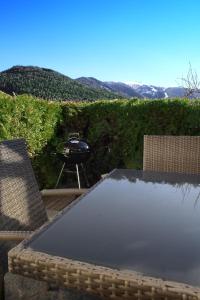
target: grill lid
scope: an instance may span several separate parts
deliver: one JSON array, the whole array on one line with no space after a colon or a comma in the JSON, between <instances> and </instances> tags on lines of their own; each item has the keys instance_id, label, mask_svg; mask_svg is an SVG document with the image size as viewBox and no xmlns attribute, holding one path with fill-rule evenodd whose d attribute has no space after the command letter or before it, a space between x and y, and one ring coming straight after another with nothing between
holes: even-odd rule
<instances>
[{"instance_id":1,"label":"grill lid","mask_svg":"<svg viewBox=\"0 0 200 300\"><path fill-rule=\"evenodd\" d=\"M66 143L64 148L70 150L67 152L71 153L69 152L82 153L89 152L91 151L90 147L86 141L85 140L74 137L73 137L69 139Z\"/></svg>"},{"instance_id":2,"label":"grill lid","mask_svg":"<svg viewBox=\"0 0 200 300\"><path fill-rule=\"evenodd\" d=\"M60 159L68 163L73 163L73 164L85 162L87 161L91 153L91 148L89 144L83 139L80 139L76 137L72 137L68 139L68 140L64 145L64 147L62 153L63 154L59 154Z\"/></svg>"}]
</instances>

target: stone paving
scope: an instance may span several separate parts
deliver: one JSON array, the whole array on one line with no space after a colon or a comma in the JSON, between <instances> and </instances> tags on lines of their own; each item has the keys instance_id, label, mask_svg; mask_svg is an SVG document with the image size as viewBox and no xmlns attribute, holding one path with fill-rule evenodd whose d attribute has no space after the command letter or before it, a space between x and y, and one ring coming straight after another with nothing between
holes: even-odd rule
<instances>
[{"instance_id":1,"label":"stone paving","mask_svg":"<svg viewBox=\"0 0 200 300\"><path fill-rule=\"evenodd\" d=\"M35 300L100 300L100 298L71 290L67 289L56 288L45 282L39 281L19 275L16 275L8 272L5 276L5 300L28 300L26 299Z\"/></svg>"}]
</instances>

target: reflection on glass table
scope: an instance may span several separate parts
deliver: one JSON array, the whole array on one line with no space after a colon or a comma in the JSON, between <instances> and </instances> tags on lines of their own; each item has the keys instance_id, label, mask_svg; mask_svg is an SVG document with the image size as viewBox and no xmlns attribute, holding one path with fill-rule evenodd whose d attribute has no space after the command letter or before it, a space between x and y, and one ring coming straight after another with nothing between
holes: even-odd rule
<instances>
[{"instance_id":1,"label":"reflection on glass table","mask_svg":"<svg viewBox=\"0 0 200 300\"><path fill-rule=\"evenodd\" d=\"M25 244L24 248L52 255L116 269L135 271L145 275L194 285L200 285L200 199L200 176L194 175L186 175L128 170L114 170L113 172L77 201L50 225Z\"/></svg>"}]
</instances>

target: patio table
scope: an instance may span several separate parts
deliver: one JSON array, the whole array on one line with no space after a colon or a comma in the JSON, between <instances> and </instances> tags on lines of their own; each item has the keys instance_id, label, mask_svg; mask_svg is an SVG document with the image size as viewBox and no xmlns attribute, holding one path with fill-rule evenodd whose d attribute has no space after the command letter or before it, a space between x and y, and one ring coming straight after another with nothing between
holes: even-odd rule
<instances>
[{"instance_id":1,"label":"patio table","mask_svg":"<svg viewBox=\"0 0 200 300\"><path fill-rule=\"evenodd\" d=\"M10 272L50 282L61 287L73 288L100 296L106 299L171 299L175 300L182 299L200 299L200 175L191 175L171 173L166 173L121 169L116 169L69 206L52 221L41 228L30 237L9 252L9 268Z\"/></svg>"}]
</instances>

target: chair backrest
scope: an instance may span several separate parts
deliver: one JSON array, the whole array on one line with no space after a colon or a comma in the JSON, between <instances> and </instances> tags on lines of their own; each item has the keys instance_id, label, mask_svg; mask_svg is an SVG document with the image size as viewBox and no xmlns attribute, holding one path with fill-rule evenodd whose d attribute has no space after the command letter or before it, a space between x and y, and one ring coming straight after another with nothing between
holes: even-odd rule
<instances>
[{"instance_id":1,"label":"chair backrest","mask_svg":"<svg viewBox=\"0 0 200 300\"><path fill-rule=\"evenodd\" d=\"M0 230L35 230L47 221L47 214L43 203L41 197L28 154L26 148L26 142L22 139L16 139L18 140L4 141L0 143Z\"/></svg>"},{"instance_id":2,"label":"chair backrest","mask_svg":"<svg viewBox=\"0 0 200 300\"><path fill-rule=\"evenodd\" d=\"M144 138L143 166L143 170L163 172L172 172L192 174L200 174L200 136L155 136L145 135Z\"/></svg>"}]
</instances>

